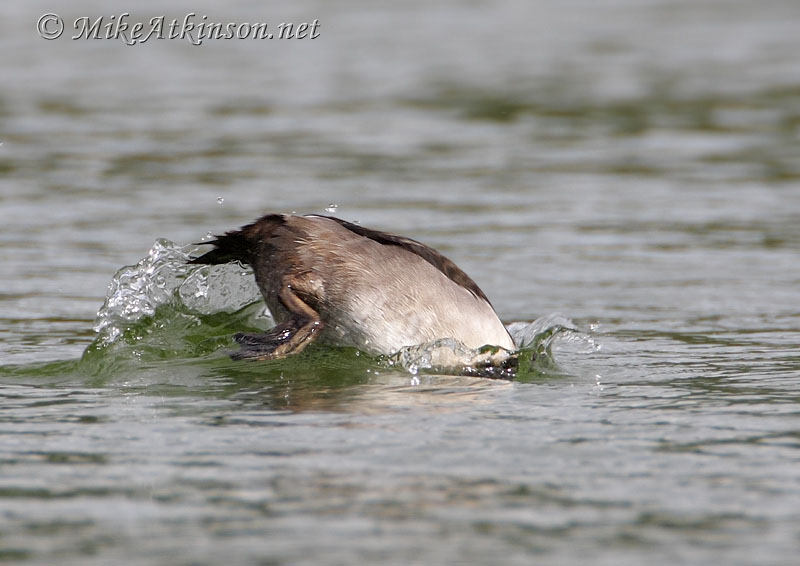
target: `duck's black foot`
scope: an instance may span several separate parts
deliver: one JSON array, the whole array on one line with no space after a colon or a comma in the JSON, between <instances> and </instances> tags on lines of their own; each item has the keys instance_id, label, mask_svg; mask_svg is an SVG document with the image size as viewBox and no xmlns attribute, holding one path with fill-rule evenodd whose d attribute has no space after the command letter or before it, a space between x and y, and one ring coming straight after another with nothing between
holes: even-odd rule
<instances>
[{"instance_id":1,"label":"duck's black foot","mask_svg":"<svg viewBox=\"0 0 800 566\"><path fill-rule=\"evenodd\" d=\"M278 359L299 352L315 339L317 332L323 327L319 321L310 321L299 318L292 318L278 325L264 333L237 333L234 337L235 341L241 345L241 349L231 354L232 358L238 360L248 359L253 360L265 360Z\"/></svg>"},{"instance_id":2,"label":"duck's black foot","mask_svg":"<svg viewBox=\"0 0 800 566\"><path fill-rule=\"evenodd\" d=\"M233 359L269 360L282 358L299 352L316 339L323 328L323 324L318 313L299 297L294 289L303 289L303 281L290 278L286 278L278 295L280 302L290 314L290 317L263 334L241 333L235 334L234 339L243 347L238 351L232 354Z\"/></svg>"},{"instance_id":3,"label":"duck's black foot","mask_svg":"<svg viewBox=\"0 0 800 566\"><path fill-rule=\"evenodd\" d=\"M289 325L283 323L264 333L238 333L234 335L234 340L242 346L240 350L230 354L233 359L273 359L275 351L280 345L284 344L291 338L296 330Z\"/></svg>"},{"instance_id":4,"label":"duck's black foot","mask_svg":"<svg viewBox=\"0 0 800 566\"><path fill-rule=\"evenodd\" d=\"M238 351L230 355L235 360L273 360L285 357L298 352L307 346L314 338L314 334L317 329L314 322L292 318L261 334L246 334L241 332L232 337L243 347Z\"/></svg>"}]
</instances>

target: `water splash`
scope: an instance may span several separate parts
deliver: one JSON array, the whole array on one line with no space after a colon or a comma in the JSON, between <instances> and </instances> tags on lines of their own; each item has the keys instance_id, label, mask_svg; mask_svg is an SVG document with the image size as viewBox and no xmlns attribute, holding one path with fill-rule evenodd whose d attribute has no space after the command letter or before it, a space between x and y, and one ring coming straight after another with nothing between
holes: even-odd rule
<instances>
[{"instance_id":1,"label":"water splash","mask_svg":"<svg viewBox=\"0 0 800 566\"><path fill-rule=\"evenodd\" d=\"M496 347L485 347L474 350L467 347L459 341L452 338L446 338L420 345L406 347L386 359L388 365L402 368L414 375L422 371L433 371L439 373L451 373L459 375L465 374L488 377L513 377L516 360L512 353L502 348Z\"/></svg>"},{"instance_id":2,"label":"water splash","mask_svg":"<svg viewBox=\"0 0 800 566\"><path fill-rule=\"evenodd\" d=\"M235 264L217 267L206 266L198 267L187 263L195 246L180 246L166 239L159 239L154 243L147 256L134 265L124 267L117 272L109 285L105 301L97 314L93 327L98 336L93 345L102 347L110 345L119 339L125 331L146 317L153 317L159 308L169 305L179 310L199 315L236 311L259 299L258 290L249 271Z\"/></svg>"},{"instance_id":3,"label":"water splash","mask_svg":"<svg viewBox=\"0 0 800 566\"><path fill-rule=\"evenodd\" d=\"M455 339L447 338L420 345L407 347L383 360L389 367L400 368L414 375L421 373L445 373L507 379L525 379L542 374L563 375L565 371L556 360L553 350L556 345L558 353L585 355L598 351L600 346L589 332L583 330L570 319L558 313L553 313L539 318L532 322L519 322L511 324L507 327L518 349L515 353L500 348L487 346L476 350L471 349Z\"/></svg>"},{"instance_id":4,"label":"water splash","mask_svg":"<svg viewBox=\"0 0 800 566\"><path fill-rule=\"evenodd\" d=\"M556 340L566 341L584 345L586 353L592 353L602 348L591 335L577 326L572 320L560 313L552 313L543 316L532 322L517 322L509 324L507 328L516 346L521 349L533 349L538 350L549 349Z\"/></svg>"},{"instance_id":5,"label":"water splash","mask_svg":"<svg viewBox=\"0 0 800 566\"><path fill-rule=\"evenodd\" d=\"M599 351L601 346L594 336L595 328L591 327L587 330L581 328L569 318L559 313L552 313L541 317L532 322L516 322L506 326L519 350L528 354L529 360L527 365L520 361L520 372L530 371L555 375L574 374L574 368L564 366L572 366L576 360L582 359Z\"/></svg>"}]
</instances>

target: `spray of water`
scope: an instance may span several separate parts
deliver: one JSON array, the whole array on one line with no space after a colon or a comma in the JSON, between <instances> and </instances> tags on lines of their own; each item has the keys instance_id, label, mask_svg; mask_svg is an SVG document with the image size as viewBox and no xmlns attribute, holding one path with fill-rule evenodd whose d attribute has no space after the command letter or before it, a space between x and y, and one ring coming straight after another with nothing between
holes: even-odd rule
<instances>
[{"instance_id":1,"label":"spray of water","mask_svg":"<svg viewBox=\"0 0 800 566\"><path fill-rule=\"evenodd\" d=\"M232 264L213 269L207 266L200 267L187 264L194 246L180 246L166 239L159 239L154 243L147 256L134 265L123 267L115 275L109 285L105 301L95 317L94 329L99 335L94 345L107 346L117 341L126 329L148 317L154 317L158 308L168 305L178 309L202 315L220 312L234 312L259 299L259 292L248 269Z\"/></svg>"}]
</instances>

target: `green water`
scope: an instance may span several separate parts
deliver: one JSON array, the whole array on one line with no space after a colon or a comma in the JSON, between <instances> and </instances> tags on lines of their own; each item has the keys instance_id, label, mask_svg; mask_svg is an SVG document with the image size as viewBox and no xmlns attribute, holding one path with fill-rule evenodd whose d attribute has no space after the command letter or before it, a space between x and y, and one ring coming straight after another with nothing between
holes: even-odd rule
<instances>
[{"instance_id":1,"label":"green water","mask_svg":"<svg viewBox=\"0 0 800 566\"><path fill-rule=\"evenodd\" d=\"M795 1L479 2L326 3L309 1L290 4L173 2L168 18L195 12L216 21L321 21L319 39L293 42L155 40L131 47L115 40L43 40L34 29L42 13L63 10L64 21L113 13L98 3L9 3L1 7L0 176L0 561L24 564L608 564L793 565L800 553L800 103L800 8ZM486 292L503 320L529 339L537 359L517 381L431 374L345 350L315 347L300 357L271 364L241 364L228 359L232 333L270 325L248 274L236 270L191 275L175 257L134 268L167 240L180 247L249 222L263 212L324 213L334 205L338 216L430 243L460 265ZM110 315L102 309L125 265L140 275L150 266L158 284L119 297ZM130 19L147 22L165 7L144 1Z\"/></svg>"}]
</instances>

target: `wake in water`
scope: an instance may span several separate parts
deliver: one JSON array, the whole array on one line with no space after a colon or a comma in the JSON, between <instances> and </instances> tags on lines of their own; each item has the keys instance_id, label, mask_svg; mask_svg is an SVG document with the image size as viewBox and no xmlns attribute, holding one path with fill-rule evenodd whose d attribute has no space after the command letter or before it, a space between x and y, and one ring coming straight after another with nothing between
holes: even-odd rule
<instances>
[{"instance_id":1,"label":"wake in water","mask_svg":"<svg viewBox=\"0 0 800 566\"><path fill-rule=\"evenodd\" d=\"M121 268L110 283L105 302L98 312L94 325L97 337L85 352L84 357L119 350L139 360L193 358L230 352L232 334L238 331L257 331L274 325L249 269L236 264L198 267L187 263L196 246L181 246L164 239L158 239L146 257L134 265ZM402 369L410 373L456 373L488 377L511 378L525 376L535 372L560 373L553 354L554 345L577 346L578 351L589 353L600 349L593 338L568 318L559 314L550 314L531 322L515 322L506 327L519 350L518 363L503 368L475 367L475 360L488 355L487 348L472 351L456 340L446 339L405 348L394 354L377 360L382 366Z\"/></svg>"}]
</instances>

